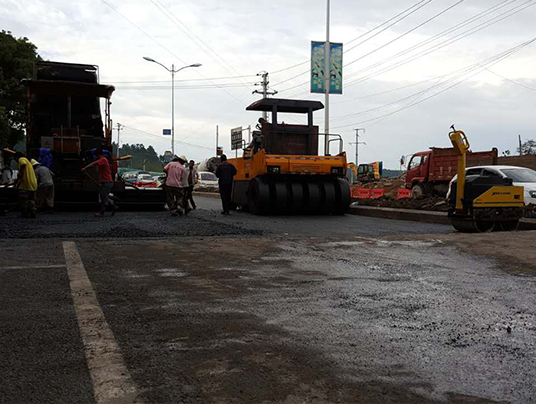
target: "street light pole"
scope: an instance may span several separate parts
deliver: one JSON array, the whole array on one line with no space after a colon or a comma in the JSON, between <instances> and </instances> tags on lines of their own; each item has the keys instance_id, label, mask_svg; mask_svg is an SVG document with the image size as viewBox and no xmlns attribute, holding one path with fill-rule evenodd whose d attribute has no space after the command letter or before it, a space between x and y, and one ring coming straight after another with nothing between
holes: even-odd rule
<instances>
[{"instance_id":1,"label":"street light pole","mask_svg":"<svg viewBox=\"0 0 536 404\"><path fill-rule=\"evenodd\" d=\"M192 67L199 67L203 65L199 63L188 65L176 70L173 63L170 69L161 63L149 57L143 57L143 59L150 62L155 63L161 66L171 73L172 77L172 120L171 137L172 135L171 143L172 155L175 155L174 150L174 78L175 74L184 69Z\"/></svg>"},{"instance_id":2,"label":"street light pole","mask_svg":"<svg viewBox=\"0 0 536 404\"><path fill-rule=\"evenodd\" d=\"M175 156L174 149L174 80L175 72L174 65L173 63L171 68L172 82L172 126L171 131L172 155Z\"/></svg>"},{"instance_id":3,"label":"street light pole","mask_svg":"<svg viewBox=\"0 0 536 404\"><path fill-rule=\"evenodd\" d=\"M329 104L330 82L331 77L330 76L330 0L327 0L326 25L326 40L324 48L324 81L325 103L324 107L325 117L324 127L325 135L325 142L324 147L325 155L329 155L329 133L330 129L329 116Z\"/></svg>"}]
</instances>

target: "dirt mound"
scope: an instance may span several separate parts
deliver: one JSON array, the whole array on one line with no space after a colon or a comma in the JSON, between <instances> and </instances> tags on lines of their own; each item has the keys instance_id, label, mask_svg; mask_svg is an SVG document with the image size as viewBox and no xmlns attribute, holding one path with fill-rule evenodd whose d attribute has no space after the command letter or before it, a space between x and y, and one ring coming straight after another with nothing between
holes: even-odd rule
<instances>
[{"instance_id":1,"label":"dirt mound","mask_svg":"<svg viewBox=\"0 0 536 404\"><path fill-rule=\"evenodd\" d=\"M386 207L393 208L408 209L445 212L448 211L448 204L446 198L436 197L408 198L399 199L399 200L392 197L385 196L375 199L359 199L357 204L364 206Z\"/></svg>"},{"instance_id":2,"label":"dirt mound","mask_svg":"<svg viewBox=\"0 0 536 404\"><path fill-rule=\"evenodd\" d=\"M357 185L357 187L369 189L385 189L386 193L385 196L398 197L398 188L404 188L405 178L403 175L398 177L390 178L383 178L377 181L365 183L361 183Z\"/></svg>"}]
</instances>

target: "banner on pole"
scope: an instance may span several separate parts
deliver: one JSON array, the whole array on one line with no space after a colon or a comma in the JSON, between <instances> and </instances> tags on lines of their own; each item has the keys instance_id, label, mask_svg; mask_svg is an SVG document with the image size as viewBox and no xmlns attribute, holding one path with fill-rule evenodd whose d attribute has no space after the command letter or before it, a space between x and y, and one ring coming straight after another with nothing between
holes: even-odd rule
<instances>
[{"instance_id":1,"label":"banner on pole","mask_svg":"<svg viewBox=\"0 0 536 404\"><path fill-rule=\"evenodd\" d=\"M325 57L324 59L325 42L311 41L311 93L325 93L324 88L324 75ZM343 44L341 43L330 43L330 85L329 94L342 94Z\"/></svg>"}]
</instances>

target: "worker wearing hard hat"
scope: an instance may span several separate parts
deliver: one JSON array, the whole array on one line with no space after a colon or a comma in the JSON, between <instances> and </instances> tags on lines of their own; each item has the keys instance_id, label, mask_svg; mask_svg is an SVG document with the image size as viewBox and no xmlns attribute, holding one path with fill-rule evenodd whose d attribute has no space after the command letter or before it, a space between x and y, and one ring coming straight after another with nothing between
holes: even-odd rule
<instances>
[{"instance_id":1,"label":"worker wearing hard hat","mask_svg":"<svg viewBox=\"0 0 536 404\"><path fill-rule=\"evenodd\" d=\"M47 167L42 165L36 160L32 159L31 161L37 180L38 185L37 196L36 200L37 208L42 211L52 211L54 207L54 179L53 181L54 173Z\"/></svg>"},{"instance_id":2,"label":"worker wearing hard hat","mask_svg":"<svg viewBox=\"0 0 536 404\"><path fill-rule=\"evenodd\" d=\"M33 168L29 160L24 157L22 153L16 152L14 157L18 164L19 173L16 184L18 190L19 204L20 202L22 216L28 218L36 218L36 213L35 196L38 188L36 176Z\"/></svg>"}]
</instances>

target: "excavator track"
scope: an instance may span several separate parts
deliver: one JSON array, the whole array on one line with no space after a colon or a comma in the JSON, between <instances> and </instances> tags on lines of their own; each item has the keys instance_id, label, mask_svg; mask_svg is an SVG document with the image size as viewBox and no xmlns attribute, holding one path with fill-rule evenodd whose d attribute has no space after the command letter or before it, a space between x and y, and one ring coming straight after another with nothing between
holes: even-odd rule
<instances>
[{"instance_id":1,"label":"excavator track","mask_svg":"<svg viewBox=\"0 0 536 404\"><path fill-rule=\"evenodd\" d=\"M305 179L295 178L275 178L257 177L250 182L248 193L248 207L251 212L258 215L268 215L305 214L316 215L320 214L331 215L341 215L345 213L349 206L351 198L351 191L348 183L340 178L321 178L313 181L309 178Z\"/></svg>"}]
</instances>

